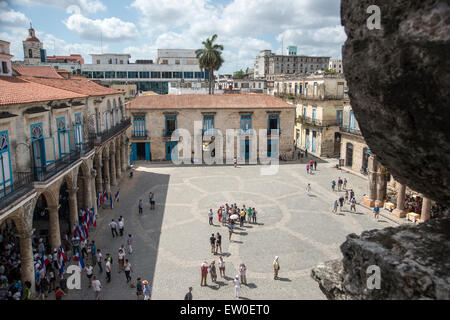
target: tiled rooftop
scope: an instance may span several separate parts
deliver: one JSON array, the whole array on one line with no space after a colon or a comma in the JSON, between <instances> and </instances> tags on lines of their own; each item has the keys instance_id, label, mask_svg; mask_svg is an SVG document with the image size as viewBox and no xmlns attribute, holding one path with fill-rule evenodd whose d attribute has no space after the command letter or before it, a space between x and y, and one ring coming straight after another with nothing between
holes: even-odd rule
<instances>
[{"instance_id":1,"label":"tiled rooftop","mask_svg":"<svg viewBox=\"0 0 450 320\"><path fill-rule=\"evenodd\" d=\"M162 95L140 96L127 103L127 109L139 110L148 109L277 109L286 108L292 109L296 108L280 99L270 95L264 94L227 94L207 95L193 94L191 95Z\"/></svg>"},{"instance_id":2,"label":"tiled rooftop","mask_svg":"<svg viewBox=\"0 0 450 320\"><path fill-rule=\"evenodd\" d=\"M56 100L78 98L83 98L87 95L76 93L71 91L54 88L44 85L24 80L17 77L5 76L0 76L0 105L7 105L14 104L35 102Z\"/></svg>"},{"instance_id":3,"label":"tiled rooftop","mask_svg":"<svg viewBox=\"0 0 450 320\"><path fill-rule=\"evenodd\" d=\"M49 66L31 66L20 65L16 66L13 66L13 70L22 76L26 76L43 78L47 78L62 79L63 77L57 73L55 69L53 67Z\"/></svg>"}]
</instances>

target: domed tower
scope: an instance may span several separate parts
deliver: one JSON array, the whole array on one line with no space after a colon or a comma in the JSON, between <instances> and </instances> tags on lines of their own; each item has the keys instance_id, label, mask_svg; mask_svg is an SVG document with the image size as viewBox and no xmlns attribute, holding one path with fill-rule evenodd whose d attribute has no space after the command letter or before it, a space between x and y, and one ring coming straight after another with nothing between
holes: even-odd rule
<instances>
[{"instance_id":1,"label":"domed tower","mask_svg":"<svg viewBox=\"0 0 450 320\"><path fill-rule=\"evenodd\" d=\"M24 53L24 64L38 64L41 62L45 62L45 50L43 49L43 45L40 41L35 35L35 31L32 27L30 22L29 35L23 43Z\"/></svg>"}]
</instances>

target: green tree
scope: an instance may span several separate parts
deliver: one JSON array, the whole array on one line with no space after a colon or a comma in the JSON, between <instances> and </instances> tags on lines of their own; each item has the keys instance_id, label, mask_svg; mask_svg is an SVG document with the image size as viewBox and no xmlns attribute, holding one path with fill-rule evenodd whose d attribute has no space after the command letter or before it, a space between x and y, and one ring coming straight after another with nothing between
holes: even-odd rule
<instances>
[{"instance_id":1,"label":"green tree","mask_svg":"<svg viewBox=\"0 0 450 320\"><path fill-rule=\"evenodd\" d=\"M213 87L214 79L214 70L218 71L224 62L224 61L221 55L224 48L223 45L213 44L217 37L215 33L211 38L207 38L206 40L202 42L204 47L195 51L196 55L199 60L199 65L201 69L209 71L209 94L214 94L214 85Z\"/></svg>"},{"instance_id":2,"label":"green tree","mask_svg":"<svg viewBox=\"0 0 450 320\"><path fill-rule=\"evenodd\" d=\"M239 71L237 71L233 73L233 78L238 79L243 79L245 76L246 75L244 71L242 69Z\"/></svg>"}]
</instances>

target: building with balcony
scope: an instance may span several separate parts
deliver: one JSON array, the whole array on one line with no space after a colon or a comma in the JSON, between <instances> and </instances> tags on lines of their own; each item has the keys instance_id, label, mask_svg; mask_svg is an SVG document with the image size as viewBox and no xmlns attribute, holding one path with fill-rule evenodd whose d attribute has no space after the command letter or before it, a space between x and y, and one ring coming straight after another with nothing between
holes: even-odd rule
<instances>
[{"instance_id":1,"label":"building with balcony","mask_svg":"<svg viewBox=\"0 0 450 320\"><path fill-rule=\"evenodd\" d=\"M132 121L132 125L129 130L132 146L131 156L133 161L140 160L172 160L172 151L179 141L171 139L172 135L176 129L186 129L194 140L194 122L198 121L198 130L197 134L202 136L203 146L203 153L209 152L213 155L220 155L212 143L215 139L214 129L220 130L224 138L222 154L225 160L227 143L225 138L227 129L235 129L239 138L233 142L233 148L234 154L242 159L249 159L253 152L259 152L259 146L251 143L250 137L254 132L257 136L262 129L267 135L267 156L275 157L282 152L291 152L293 148L294 116L295 107L275 97L263 94L224 94L222 95L176 95L140 96L126 104L126 109ZM272 135L271 129L275 130L280 136ZM192 151L194 151L194 144L192 143Z\"/></svg>"},{"instance_id":2,"label":"building with balcony","mask_svg":"<svg viewBox=\"0 0 450 320\"><path fill-rule=\"evenodd\" d=\"M48 249L60 248L64 233L72 234L74 226L78 223L80 210L92 209L97 215L97 194L106 190L109 194L127 167L129 159L125 132L132 122L124 116L124 97L122 92L103 87L87 79L76 77L63 77L51 67L23 66L9 76L0 76L0 226L4 223L15 224L20 242L22 281L29 280L34 285L34 263L32 241L42 239Z\"/></svg>"},{"instance_id":3,"label":"building with balcony","mask_svg":"<svg viewBox=\"0 0 450 320\"><path fill-rule=\"evenodd\" d=\"M342 123L344 103L345 99L347 99L345 90L346 86L345 79L341 76L321 73L302 77L288 76L274 80L274 94L285 99L296 106L296 116L295 139L297 147L303 149L316 156L325 157L335 157L339 156L341 146L340 141L341 137L339 128Z\"/></svg>"},{"instance_id":4,"label":"building with balcony","mask_svg":"<svg viewBox=\"0 0 450 320\"><path fill-rule=\"evenodd\" d=\"M82 65L82 75L103 85L108 86L115 84L136 84L138 92L153 91L159 94L167 94L169 91L169 82L199 83L203 83L209 79L209 72L201 70L196 59L194 50L172 49L158 49L157 63L148 63L148 60L138 60L134 63L130 62L131 56L128 54L91 54L92 59L92 63Z\"/></svg>"},{"instance_id":5,"label":"building with balcony","mask_svg":"<svg viewBox=\"0 0 450 320\"><path fill-rule=\"evenodd\" d=\"M222 91L223 89L223 93L267 93L267 84L266 80L262 79L240 79L224 77L220 77L215 80L215 94L218 90Z\"/></svg>"}]
</instances>

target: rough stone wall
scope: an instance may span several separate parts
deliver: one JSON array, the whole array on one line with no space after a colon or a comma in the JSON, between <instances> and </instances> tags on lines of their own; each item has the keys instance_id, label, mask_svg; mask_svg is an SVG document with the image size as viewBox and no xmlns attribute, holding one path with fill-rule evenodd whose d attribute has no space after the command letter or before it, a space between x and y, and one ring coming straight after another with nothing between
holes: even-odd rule
<instances>
[{"instance_id":1,"label":"rough stone wall","mask_svg":"<svg viewBox=\"0 0 450 320\"><path fill-rule=\"evenodd\" d=\"M334 260L319 265L312 270L311 276L319 283L319 287L329 299L440 299L450 300L450 255L446 254L450 251L450 218L446 218L429 220L425 223L415 226L404 225L396 228L391 227L380 230L365 231L359 236L352 234L348 235L346 241L340 246L343 257L342 261ZM368 272L369 266L378 266L380 270L380 289L370 289L366 283L372 283L373 270Z\"/></svg>"},{"instance_id":2,"label":"rough stone wall","mask_svg":"<svg viewBox=\"0 0 450 320\"><path fill-rule=\"evenodd\" d=\"M378 159L400 182L443 204L450 205L450 131L448 123L450 112L450 60L447 55L450 50L449 38L450 8L447 0L426 0L418 1L396 0L341 0L341 14L342 24L348 37L343 49L343 63L351 101L354 112L367 143ZM366 13L367 8L373 4L378 5L381 11L381 29L368 30L367 20L371 14Z\"/></svg>"}]
</instances>

